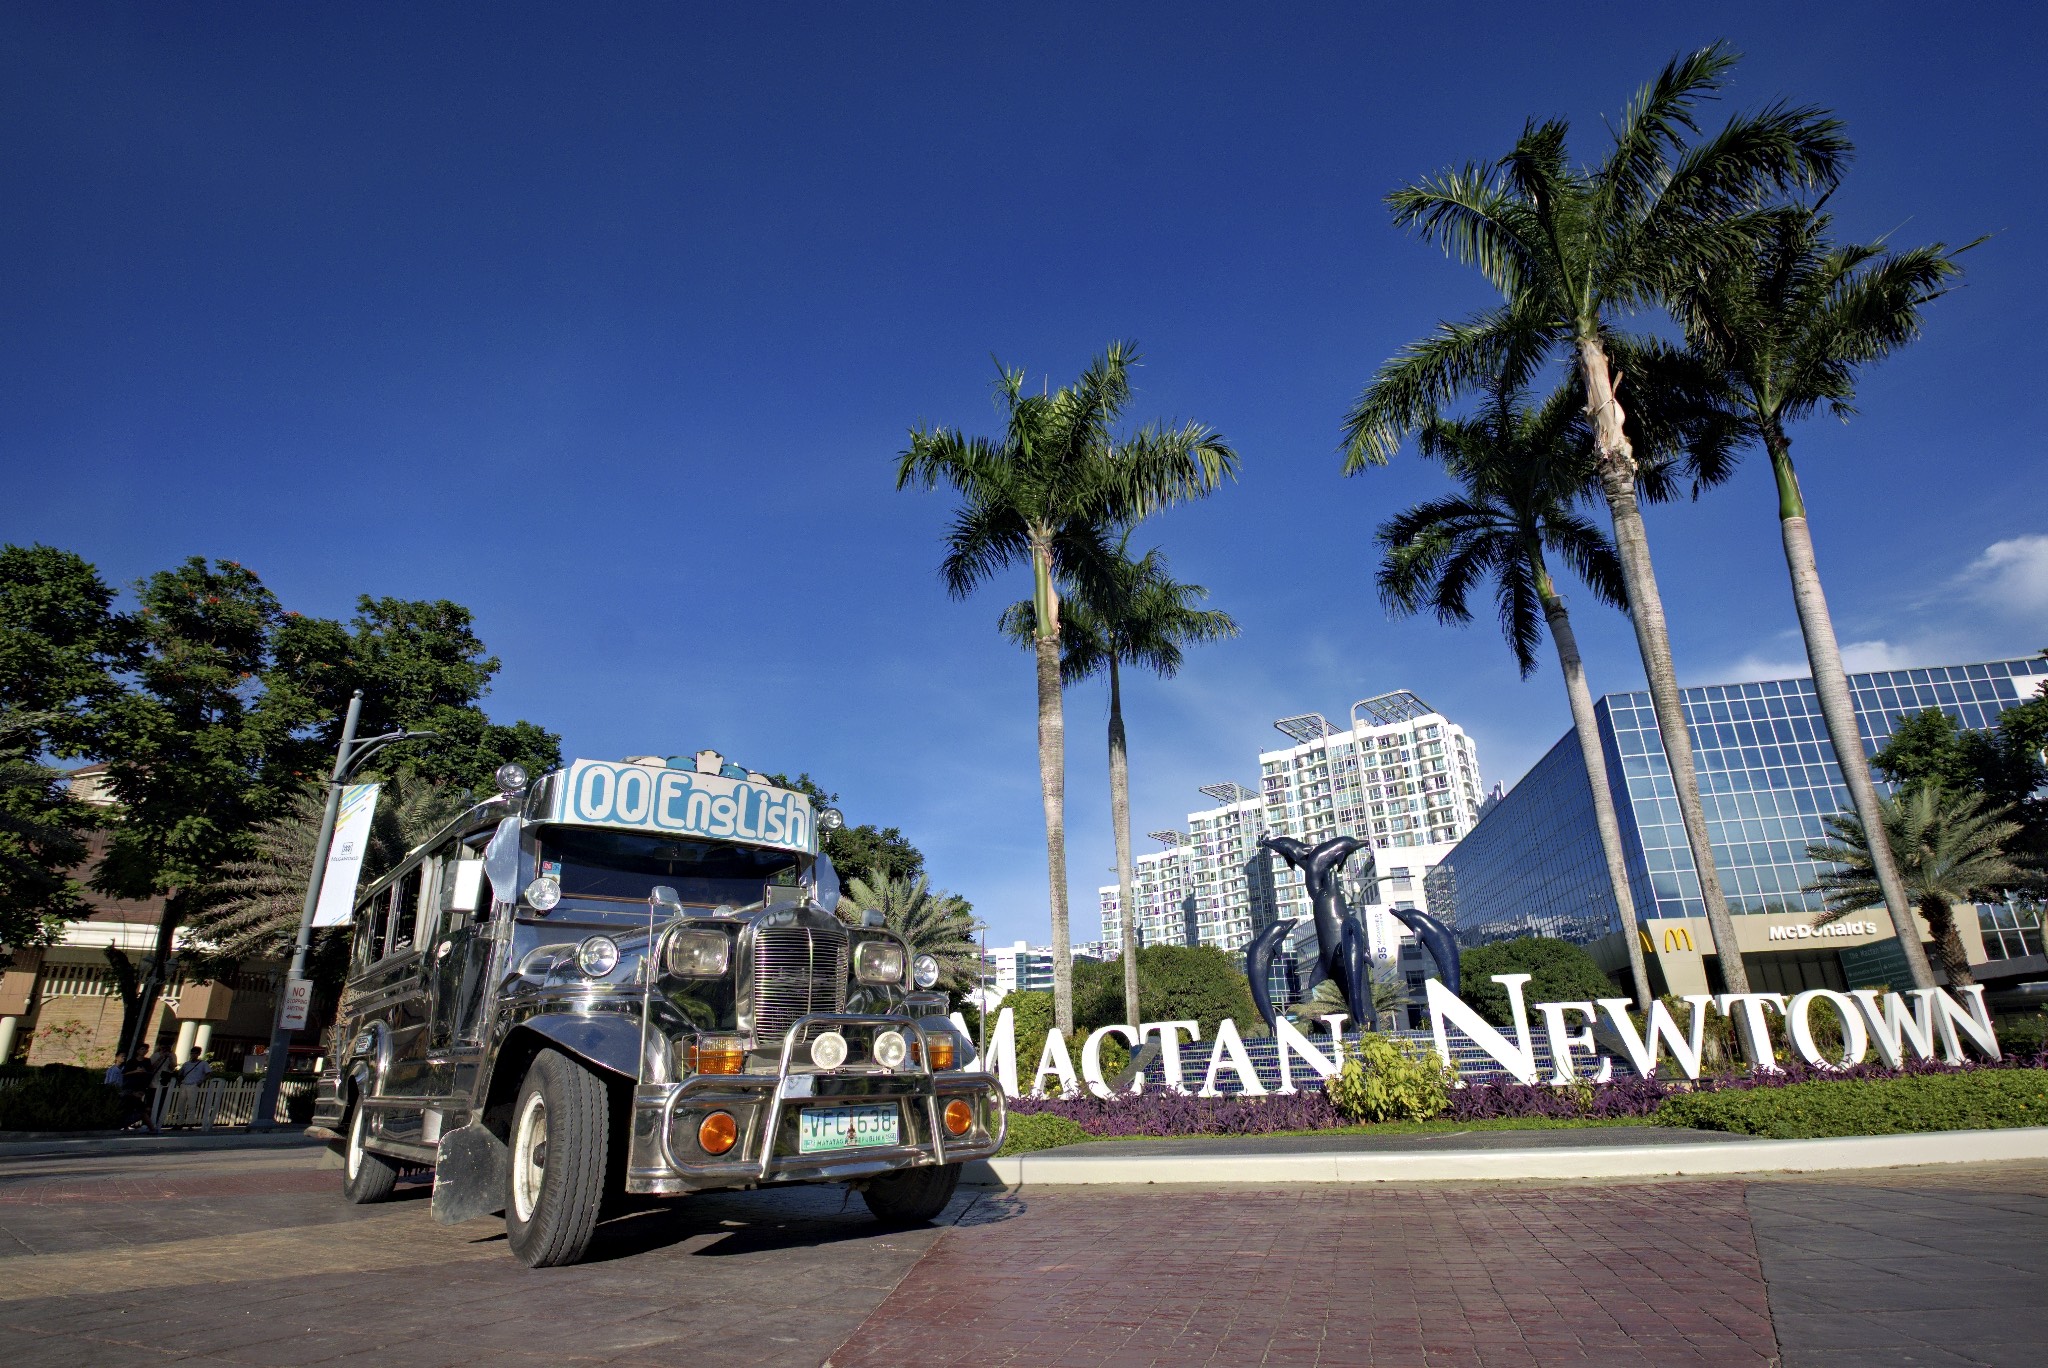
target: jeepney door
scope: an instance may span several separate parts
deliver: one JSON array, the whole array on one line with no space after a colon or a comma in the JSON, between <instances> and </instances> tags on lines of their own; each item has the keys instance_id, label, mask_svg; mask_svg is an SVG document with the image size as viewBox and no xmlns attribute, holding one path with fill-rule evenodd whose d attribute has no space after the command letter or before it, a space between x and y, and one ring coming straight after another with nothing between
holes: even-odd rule
<instances>
[{"instance_id":1,"label":"jeepney door","mask_svg":"<svg viewBox=\"0 0 2048 1368\"><path fill-rule=\"evenodd\" d=\"M486 833L460 844L444 867L440 932L433 950L433 1002L428 1046L438 1059L445 1056L457 1075L463 1072L457 1057L478 1047L483 1019L483 1000L489 984L489 965L497 944L493 938L493 901L482 852ZM461 1077L450 1077L450 1091L462 1091L467 1085Z\"/></svg>"},{"instance_id":2,"label":"jeepney door","mask_svg":"<svg viewBox=\"0 0 2048 1368\"><path fill-rule=\"evenodd\" d=\"M433 935L433 909L438 861L429 856L392 886L388 895L385 951L393 967L383 1014L389 1029L392 1049L381 1092L388 1097L421 1097L429 1092L427 1049L430 963L423 942Z\"/></svg>"}]
</instances>

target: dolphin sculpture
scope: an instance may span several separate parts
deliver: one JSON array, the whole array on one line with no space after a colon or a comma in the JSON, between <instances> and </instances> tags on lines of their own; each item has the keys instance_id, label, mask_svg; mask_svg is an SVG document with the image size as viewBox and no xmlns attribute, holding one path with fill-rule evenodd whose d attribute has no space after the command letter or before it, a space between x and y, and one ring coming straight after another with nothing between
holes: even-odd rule
<instances>
[{"instance_id":1,"label":"dolphin sculpture","mask_svg":"<svg viewBox=\"0 0 2048 1368\"><path fill-rule=\"evenodd\" d=\"M1344 917L1341 946L1344 975L1342 982L1348 1008L1353 1018L1365 1029L1379 1030L1377 1013L1372 1000L1371 961L1364 925L1359 917L1355 914Z\"/></svg>"},{"instance_id":2,"label":"dolphin sculpture","mask_svg":"<svg viewBox=\"0 0 2048 1368\"><path fill-rule=\"evenodd\" d=\"M1312 981L1328 978L1343 987L1352 1016L1363 1025L1377 1025L1370 1003L1369 978L1370 955L1366 955L1362 924L1357 930L1359 970L1367 980L1362 1003L1353 984L1353 973L1346 956L1347 920L1356 921L1349 914L1338 877L1344 863L1358 850L1367 849L1369 865L1372 858L1369 842L1353 836L1336 837L1311 847L1297 838L1281 835L1262 836L1259 845L1274 852L1303 873L1317 934L1319 971Z\"/></svg>"},{"instance_id":3,"label":"dolphin sculpture","mask_svg":"<svg viewBox=\"0 0 2048 1368\"><path fill-rule=\"evenodd\" d=\"M1460 954L1454 933L1442 920L1428 913L1411 909L1392 908L1389 913L1413 931L1435 962L1439 973L1446 986L1454 993L1461 991L1461 971Z\"/></svg>"},{"instance_id":4,"label":"dolphin sculpture","mask_svg":"<svg viewBox=\"0 0 2048 1368\"><path fill-rule=\"evenodd\" d=\"M1276 1013L1271 1001L1270 976L1271 967L1290 930L1296 923L1294 919L1275 922L1257 934L1246 948L1246 975L1255 1006L1271 1032L1275 1029Z\"/></svg>"}]
</instances>

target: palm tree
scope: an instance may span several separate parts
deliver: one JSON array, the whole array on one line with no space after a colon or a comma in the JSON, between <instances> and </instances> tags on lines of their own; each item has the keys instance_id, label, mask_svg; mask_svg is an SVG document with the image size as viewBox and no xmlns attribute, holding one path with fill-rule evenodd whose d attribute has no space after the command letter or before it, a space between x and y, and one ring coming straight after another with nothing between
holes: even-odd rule
<instances>
[{"instance_id":1,"label":"palm tree","mask_svg":"<svg viewBox=\"0 0 2048 1368\"><path fill-rule=\"evenodd\" d=\"M206 902L185 923L192 942L190 957L200 969L223 967L247 958L288 958L297 933L324 808L325 786L314 782L293 795L285 809L255 827L251 854L222 867ZM373 880L460 813L469 803L468 791L420 777L411 766L403 766L380 791L362 874L365 883ZM344 926L327 939L347 940L348 929Z\"/></svg>"},{"instance_id":2,"label":"palm tree","mask_svg":"<svg viewBox=\"0 0 2048 1368\"><path fill-rule=\"evenodd\" d=\"M1310 995L1287 1009L1285 1013L1300 1022L1314 1022L1331 1015L1348 1015L1350 1009L1343 990L1334 979L1325 978L1315 984ZM1372 1004L1374 1012L1390 1019L1392 1014L1410 1002L1409 986L1399 970L1391 966L1375 965L1371 971ZM1354 1023L1352 1029L1357 1029L1363 1023Z\"/></svg>"},{"instance_id":3,"label":"palm tree","mask_svg":"<svg viewBox=\"0 0 2048 1368\"><path fill-rule=\"evenodd\" d=\"M1591 693L1568 612L1549 570L1546 553L1554 554L1573 569L1600 601L1618 606L1626 602L1622 572L1611 543L1573 506L1588 488L1591 461L1588 425L1575 393L1562 388L1538 409L1520 406L1515 391L1502 386L1479 415L1469 419L1431 418L1417 433L1421 452L1442 464L1462 488L1459 493L1418 504L1382 524L1375 538L1385 555L1376 579L1383 602L1397 613L1412 614L1429 608L1442 623L1470 622L1469 596L1480 579L1493 577L1499 622L1525 679L1537 668L1536 650L1546 622L1562 669L1638 1004L1646 1011L1652 997Z\"/></svg>"},{"instance_id":4,"label":"palm tree","mask_svg":"<svg viewBox=\"0 0 2048 1368\"><path fill-rule=\"evenodd\" d=\"M1033 396L1025 392L1023 371L1001 369L994 389L1007 421L999 438L970 437L955 429L917 428L897 465L897 488L951 486L963 499L946 537L941 575L951 596L964 598L1001 570L1027 563L1033 576L1039 763L1046 828L1057 1024L1069 1035L1073 1028L1072 970L1064 832L1064 735L1060 675L1060 583L1091 585L1103 577L1112 559L1109 533L1167 505L1207 494L1236 470L1237 456L1218 434L1195 422L1172 428L1150 426L1119 437L1115 427L1130 398L1129 372L1139 357L1134 343L1112 343L1071 386Z\"/></svg>"},{"instance_id":5,"label":"palm tree","mask_svg":"<svg viewBox=\"0 0 2048 1368\"><path fill-rule=\"evenodd\" d=\"M1236 637L1239 627L1227 613L1198 607L1208 597L1205 588L1173 581L1163 554L1157 547L1135 562L1128 557L1129 533L1126 529L1115 559L1091 591L1070 592L1063 626L1061 672L1063 683L1073 683L1106 670L1109 688L1108 757L1119 894L1125 998L1129 1023L1135 1030L1140 1023L1129 806L1127 743L1121 704L1120 670L1123 665L1144 666L1163 678L1173 678L1183 663L1183 646ZM1031 601L1019 601L1004 612L1000 625L1020 645L1031 646L1036 640L1036 615Z\"/></svg>"},{"instance_id":6,"label":"palm tree","mask_svg":"<svg viewBox=\"0 0 2048 1368\"><path fill-rule=\"evenodd\" d=\"M883 915L885 925L908 941L912 954L930 954L940 963L940 985L951 990L972 984L979 971L979 952L974 940L972 911L959 895L929 889L927 876L893 876L878 868L851 879L843 891L838 911L843 919L857 922L861 914L875 910Z\"/></svg>"},{"instance_id":7,"label":"palm tree","mask_svg":"<svg viewBox=\"0 0 2048 1368\"><path fill-rule=\"evenodd\" d=\"M1783 547L1820 710L1855 812L1871 839L1872 874L1918 981L1924 968L1910 898L1891 850L1818 570L1806 507L1792 461L1787 425L1827 406L1838 418L1850 416L1858 370L1918 336L1922 309L1942 294L1960 270L1943 244L1894 253L1873 245L1834 246L1828 239L1829 218L1816 207L1790 206L1769 218L1766 231L1749 252L1697 274L1670 298L1695 353L1725 389L1728 407L1745 438L1763 445L1773 472Z\"/></svg>"},{"instance_id":8,"label":"palm tree","mask_svg":"<svg viewBox=\"0 0 2048 1368\"><path fill-rule=\"evenodd\" d=\"M2006 851L2021 828L2006 807L1988 807L1984 796L1927 783L1878 799L1883 829L1906 889L1927 922L1951 986L1975 983L1955 922L1954 908L2024 881L2025 873ZM1819 925L1876 905L1882 900L1866 826L1853 810L1824 818L1833 842L1808 846L1808 859L1835 866L1806 888L1823 895L1826 910L1815 920ZM1917 926L1910 939L1918 946Z\"/></svg>"},{"instance_id":9,"label":"palm tree","mask_svg":"<svg viewBox=\"0 0 2048 1368\"><path fill-rule=\"evenodd\" d=\"M1521 384L1545 361L1567 356L1579 375L1594 436L1595 473L1610 513L1638 645L1710 927L1728 990L1747 991L1747 979L1715 863L1638 498L1639 467L1618 393L1625 376L1640 395L1647 377L1627 362L1642 346L1613 330L1613 316L1664 301L1699 272L1739 256L1758 235L1767 200L1792 188L1833 184L1849 150L1836 121L1817 110L1774 105L1756 114L1736 116L1712 137L1698 138L1697 106L1718 93L1737 56L1719 43L1672 61L1633 101L1614 132L1614 147L1596 167L1567 163L1565 121L1530 122L1510 153L1491 166L1473 164L1397 189L1388 199L1397 225L1410 226L1483 273L1504 298L1501 306L1440 328L1384 365L1347 418L1347 471L1389 460L1406 433L1471 389L1501 378Z\"/></svg>"}]
</instances>

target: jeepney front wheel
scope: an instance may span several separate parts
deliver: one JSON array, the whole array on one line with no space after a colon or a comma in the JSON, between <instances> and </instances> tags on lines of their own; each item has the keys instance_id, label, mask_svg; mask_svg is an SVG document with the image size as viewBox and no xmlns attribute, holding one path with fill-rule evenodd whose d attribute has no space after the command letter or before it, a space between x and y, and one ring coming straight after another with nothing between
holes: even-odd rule
<instances>
[{"instance_id":1,"label":"jeepney front wheel","mask_svg":"<svg viewBox=\"0 0 2048 1368\"><path fill-rule=\"evenodd\" d=\"M862 1190L863 1199L875 1218L887 1227L906 1227L926 1223L937 1217L951 1200L960 1181L962 1165L951 1164L902 1170L871 1180Z\"/></svg>"},{"instance_id":2,"label":"jeepney front wheel","mask_svg":"<svg viewBox=\"0 0 2048 1368\"><path fill-rule=\"evenodd\" d=\"M505 1214L508 1240L514 1255L531 1268L577 1263L588 1250L603 1201L610 1129L608 1096L604 1084L592 1073L556 1050L544 1050L536 1057L525 1078L513 1111Z\"/></svg>"},{"instance_id":3,"label":"jeepney front wheel","mask_svg":"<svg viewBox=\"0 0 2048 1368\"><path fill-rule=\"evenodd\" d=\"M352 1111L345 1145L343 1169L343 1194L352 1205L383 1201L393 1192L401 1168L395 1161L369 1151L366 1146L369 1125L367 1109L358 1101Z\"/></svg>"}]
</instances>

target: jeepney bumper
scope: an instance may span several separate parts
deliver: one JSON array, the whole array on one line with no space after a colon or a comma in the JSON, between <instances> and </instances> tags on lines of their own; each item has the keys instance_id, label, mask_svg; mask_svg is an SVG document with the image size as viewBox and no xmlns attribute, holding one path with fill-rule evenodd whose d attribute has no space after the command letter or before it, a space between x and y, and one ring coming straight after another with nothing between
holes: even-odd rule
<instances>
[{"instance_id":1,"label":"jeepney bumper","mask_svg":"<svg viewBox=\"0 0 2048 1368\"><path fill-rule=\"evenodd\" d=\"M1006 1126L1006 1104L998 1082L986 1072L958 1070L931 1071L915 1064L899 1070L859 1069L819 1070L794 1063L795 1044L821 1026L887 1028L924 1035L909 1018L820 1014L798 1020L785 1039L777 1071L693 1076L681 1082L636 1085L626 1189L635 1194L666 1195L776 1183L857 1181L897 1170L987 1158L1001 1146ZM851 1114L853 1108L895 1116L896 1142L805 1153L802 1139L805 1113ZM730 1115L735 1123L738 1141L724 1154L708 1154L699 1143L699 1125L716 1111ZM964 1134L953 1135L943 1122L949 1102L964 1102L973 1116Z\"/></svg>"}]
</instances>

